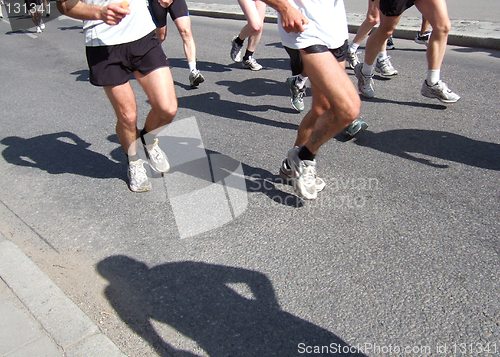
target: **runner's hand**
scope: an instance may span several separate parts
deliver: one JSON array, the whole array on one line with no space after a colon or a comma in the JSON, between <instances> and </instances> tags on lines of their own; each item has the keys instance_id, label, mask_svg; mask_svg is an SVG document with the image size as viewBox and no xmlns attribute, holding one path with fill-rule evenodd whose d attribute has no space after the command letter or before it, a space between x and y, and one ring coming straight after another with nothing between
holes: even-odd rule
<instances>
[{"instance_id":1,"label":"runner's hand","mask_svg":"<svg viewBox=\"0 0 500 357\"><path fill-rule=\"evenodd\" d=\"M289 6L286 11L280 13L283 29L287 32L294 32L298 33L304 31L304 25L307 25L309 21L300 11L293 7Z\"/></svg>"},{"instance_id":2,"label":"runner's hand","mask_svg":"<svg viewBox=\"0 0 500 357\"><path fill-rule=\"evenodd\" d=\"M120 3L112 3L103 7L101 10L101 18L106 24L111 25L115 25L119 23L124 17L130 13L130 9L122 7Z\"/></svg>"},{"instance_id":3,"label":"runner's hand","mask_svg":"<svg viewBox=\"0 0 500 357\"><path fill-rule=\"evenodd\" d=\"M168 8L173 2L173 0L158 0L159 4L164 8Z\"/></svg>"}]
</instances>

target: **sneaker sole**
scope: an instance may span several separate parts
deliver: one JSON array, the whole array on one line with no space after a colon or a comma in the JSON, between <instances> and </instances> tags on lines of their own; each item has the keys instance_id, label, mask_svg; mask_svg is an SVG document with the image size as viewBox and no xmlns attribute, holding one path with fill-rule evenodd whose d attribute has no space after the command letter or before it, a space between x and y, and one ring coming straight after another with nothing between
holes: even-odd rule
<instances>
[{"instance_id":1,"label":"sneaker sole","mask_svg":"<svg viewBox=\"0 0 500 357\"><path fill-rule=\"evenodd\" d=\"M300 113L301 112L305 109L303 108L298 108L298 107L294 105L292 98L290 101L291 105L296 111Z\"/></svg>"},{"instance_id":2,"label":"sneaker sole","mask_svg":"<svg viewBox=\"0 0 500 357\"><path fill-rule=\"evenodd\" d=\"M379 69L375 68L375 72L376 72L381 76L385 78L390 78L395 76L398 75L398 74L397 70L395 73L391 74L386 74L382 73Z\"/></svg>"},{"instance_id":3,"label":"sneaker sole","mask_svg":"<svg viewBox=\"0 0 500 357\"><path fill-rule=\"evenodd\" d=\"M130 191L136 193L140 193L149 192L152 188L151 183L150 185L146 187L140 188L135 189L128 185Z\"/></svg>"},{"instance_id":4,"label":"sneaker sole","mask_svg":"<svg viewBox=\"0 0 500 357\"><path fill-rule=\"evenodd\" d=\"M432 99L437 99L443 103L452 104L458 102L460 98L459 98L455 100L447 100L435 95L429 95L422 93L421 93L424 97Z\"/></svg>"},{"instance_id":5,"label":"sneaker sole","mask_svg":"<svg viewBox=\"0 0 500 357\"><path fill-rule=\"evenodd\" d=\"M246 69L248 69L252 71L259 71L263 68L262 67L257 69L255 69L246 65L243 64L243 67Z\"/></svg>"},{"instance_id":6,"label":"sneaker sole","mask_svg":"<svg viewBox=\"0 0 500 357\"><path fill-rule=\"evenodd\" d=\"M197 79L192 83L189 85L192 87L196 87L200 84L204 82L204 78L200 78L198 79Z\"/></svg>"}]
</instances>

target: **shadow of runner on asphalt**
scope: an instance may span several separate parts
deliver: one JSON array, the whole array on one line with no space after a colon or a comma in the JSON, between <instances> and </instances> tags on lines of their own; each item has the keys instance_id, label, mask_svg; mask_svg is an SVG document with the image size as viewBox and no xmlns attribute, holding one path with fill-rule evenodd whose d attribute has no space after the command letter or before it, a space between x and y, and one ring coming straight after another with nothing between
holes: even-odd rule
<instances>
[{"instance_id":1,"label":"shadow of runner on asphalt","mask_svg":"<svg viewBox=\"0 0 500 357\"><path fill-rule=\"evenodd\" d=\"M437 110L443 110L447 109L447 106L442 104L428 103L413 101L401 101L375 97L373 98L368 98L360 95L360 99L364 102L381 103L388 103L392 104L408 106L413 107L419 107ZM381 79L386 81L387 79Z\"/></svg>"},{"instance_id":2,"label":"shadow of runner on asphalt","mask_svg":"<svg viewBox=\"0 0 500 357\"><path fill-rule=\"evenodd\" d=\"M279 176L261 168L252 166L215 151L200 147L200 142L192 138L167 136L162 138L163 142L162 145L167 155L182 152L187 144L192 148L199 150L198 159L176 164L170 158L171 167L167 175L180 172L186 175L195 177L206 181L208 185L217 182L223 182L233 188L239 189L249 193L262 193L266 195L275 202L291 207L299 208L304 206L304 202L300 198L293 194L285 192L279 189L276 185L289 185ZM235 173L240 165L243 171L245 183L244 188L237 185L232 185L233 180L227 180L227 178ZM126 160L125 156L122 149L118 147L109 154L115 160L120 162ZM205 172L198 169L206 164L207 158L210 162L210 176ZM118 138L115 133L107 138L110 142L118 143ZM215 162L209 159L214 157L218 158Z\"/></svg>"},{"instance_id":3,"label":"shadow of runner on asphalt","mask_svg":"<svg viewBox=\"0 0 500 357\"><path fill-rule=\"evenodd\" d=\"M416 153L448 161L451 161L475 167L486 169L500 171L500 145L496 144L472 139L453 133L442 131L410 129L399 129L376 133L366 130L355 143L358 145L371 148L386 153L436 168L448 168L448 165L436 164L427 159L415 157L412 153Z\"/></svg>"},{"instance_id":4,"label":"shadow of runner on asphalt","mask_svg":"<svg viewBox=\"0 0 500 357\"><path fill-rule=\"evenodd\" d=\"M281 96L289 98L290 96L290 91L288 86L285 82L286 78L280 81L264 78L253 78L241 81L219 81L215 83L227 87L228 91L236 95L242 95L247 97L268 96ZM312 96L311 88L306 88L306 96ZM294 110L288 109L290 114L299 114Z\"/></svg>"},{"instance_id":5,"label":"shadow of runner on asphalt","mask_svg":"<svg viewBox=\"0 0 500 357\"><path fill-rule=\"evenodd\" d=\"M464 47L461 47L457 48L453 48L450 50L455 51L461 53L488 53L490 57L500 58L500 51L498 50L491 49L485 48L480 48Z\"/></svg>"},{"instance_id":6,"label":"shadow of runner on asphalt","mask_svg":"<svg viewBox=\"0 0 500 357\"><path fill-rule=\"evenodd\" d=\"M333 333L325 329L282 310L278 302L271 281L261 272L240 268L189 261L167 263L149 268L143 263L129 257L119 255L106 258L97 264L97 272L109 282L104 294L122 320L137 334L150 344L160 356L196 356L196 354L173 347L174 341L167 340L159 334L152 324L152 320L168 325L197 344L208 356L301 356L299 348L309 346L324 346L342 348L351 353L337 354L344 356L364 356Z\"/></svg>"},{"instance_id":7,"label":"shadow of runner on asphalt","mask_svg":"<svg viewBox=\"0 0 500 357\"><path fill-rule=\"evenodd\" d=\"M249 122L264 125L293 130L298 130L298 124L276 121L247 113L248 112L265 112L271 110L287 113L297 113L291 109L279 107L272 105L252 105L241 102L236 103L231 101L221 99L220 94L215 92L204 93L204 94L184 96L178 98L178 106L181 108L188 108L193 111L206 113L218 117Z\"/></svg>"},{"instance_id":8,"label":"shadow of runner on asphalt","mask_svg":"<svg viewBox=\"0 0 500 357\"><path fill-rule=\"evenodd\" d=\"M14 136L3 138L0 142L7 147L1 152L6 161L16 165L37 168L51 174L61 174L68 173L83 176L103 179L114 178L118 178L126 181L126 165L121 163L115 162L104 155L89 149L91 144L86 142L74 133L68 132L59 132L57 133L47 134L25 139L25 138Z\"/></svg>"},{"instance_id":9,"label":"shadow of runner on asphalt","mask_svg":"<svg viewBox=\"0 0 500 357\"><path fill-rule=\"evenodd\" d=\"M217 63L200 60L197 60L197 69L203 72L214 72L216 73L229 72L232 70L224 65ZM175 58L169 57L168 59L169 63L172 68L179 68L188 70L188 61L184 58Z\"/></svg>"}]
</instances>

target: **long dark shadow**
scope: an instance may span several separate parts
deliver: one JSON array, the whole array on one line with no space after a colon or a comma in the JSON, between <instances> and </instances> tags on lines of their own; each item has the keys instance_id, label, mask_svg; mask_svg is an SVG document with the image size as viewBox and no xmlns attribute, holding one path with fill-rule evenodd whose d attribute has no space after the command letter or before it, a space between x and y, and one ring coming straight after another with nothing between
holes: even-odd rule
<instances>
[{"instance_id":1,"label":"long dark shadow","mask_svg":"<svg viewBox=\"0 0 500 357\"><path fill-rule=\"evenodd\" d=\"M433 163L429 160L416 157L412 154L417 153L447 161L457 162L470 166L486 169L500 171L500 145L495 143L485 142L473 139L460 135L443 131L408 129L400 129L377 133L367 130L354 142L358 145L367 147L402 158L437 168L447 168L448 165L437 164Z\"/></svg>"},{"instance_id":2,"label":"long dark shadow","mask_svg":"<svg viewBox=\"0 0 500 357\"><path fill-rule=\"evenodd\" d=\"M247 112L265 112L269 110L274 110L286 113L296 113L290 108L284 108L271 105L251 105L243 103L238 103L222 99L219 93L212 92L195 95L186 96L178 98L178 106L184 108L188 108L195 111L202 112L213 115L217 117L225 118L233 120L238 120L280 128L294 130L298 130L298 125L293 123L281 122L268 119L255 115L250 114Z\"/></svg>"},{"instance_id":3,"label":"long dark shadow","mask_svg":"<svg viewBox=\"0 0 500 357\"><path fill-rule=\"evenodd\" d=\"M272 283L267 276L255 270L190 261L173 262L150 267L142 262L126 256L119 255L108 257L97 264L97 272L109 282L105 292L105 296L123 321L137 334L151 345L159 356L197 356L191 352L175 348L173 343L157 332L151 322L154 320L167 325L193 341L209 356L302 356L306 346L324 346L328 348L334 347L348 352L341 356L364 356L334 333L283 310L277 300ZM329 351L324 349L322 355L327 355Z\"/></svg>"},{"instance_id":4,"label":"long dark shadow","mask_svg":"<svg viewBox=\"0 0 500 357\"><path fill-rule=\"evenodd\" d=\"M58 174L69 173L82 176L105 179L108 178L118 178L125 180L126 167L124 163L116 162L102 154L89 149L91 144L85 141L75 134L70 132L59 132L27 138L13 136L2 139L0 143L7 147L1 152L6 161L16 165L37 168L51 174Z\"/></svg>"}]
</instances>

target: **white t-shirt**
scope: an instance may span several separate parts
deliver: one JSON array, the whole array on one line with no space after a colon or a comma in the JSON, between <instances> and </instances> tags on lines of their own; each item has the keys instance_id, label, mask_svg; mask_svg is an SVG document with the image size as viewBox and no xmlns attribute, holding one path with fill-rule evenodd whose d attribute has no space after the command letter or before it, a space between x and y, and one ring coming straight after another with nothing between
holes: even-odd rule
<instances>
[{"instance_id":1,"label":"white t-shirt","mask_svg":"<svg viewBox=\"0 0 500 357\"><path fill-rule=\"evenodd\" d=\"M156 28L148 8L148 4L147 0L128 0L129 4L130 14L124 17L120 23L116 25L108 25L100 20L85 20L83 26L85 41L85 46L105 46L121 44L135 41L145 36L151 32ZM102 6L108 5L111 2L107 0L82 0L84 3Z\"/></svg>"},{"instance_id":2,"label":"white t-shirt","mask_svg":"<svg viewBox=\"0 0 500 357\"><path fill-rule=\"evenodd\" d=\"M298 9L304 15L308 18L309 22L305 27L305 31L301 33L289 33L285 32L281 25L281 19L278 17L278 26L283 46L295 49L302 49L314 45L324 45L331 49L335 49L341 47L348 38L348 32L346 14L343 0L288 0L291 5Z\"/></svg>"}]
</instances>

